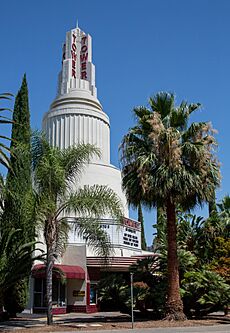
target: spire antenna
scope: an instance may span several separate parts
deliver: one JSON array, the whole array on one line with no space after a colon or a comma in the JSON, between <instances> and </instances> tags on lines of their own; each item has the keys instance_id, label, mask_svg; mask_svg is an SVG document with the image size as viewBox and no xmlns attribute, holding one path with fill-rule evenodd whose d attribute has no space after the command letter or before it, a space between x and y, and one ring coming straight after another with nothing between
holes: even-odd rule
<instances>
[{"instance_id":1,"label":"spire antenna","mask_svg":"<svg viewBox=\"0 0 230 333\"><path fill-rule=\"evenodd\" d=\"M77 30L79 28L78 24L78 20L77 18L76 25Z\"/></svg>"}]
</instances>

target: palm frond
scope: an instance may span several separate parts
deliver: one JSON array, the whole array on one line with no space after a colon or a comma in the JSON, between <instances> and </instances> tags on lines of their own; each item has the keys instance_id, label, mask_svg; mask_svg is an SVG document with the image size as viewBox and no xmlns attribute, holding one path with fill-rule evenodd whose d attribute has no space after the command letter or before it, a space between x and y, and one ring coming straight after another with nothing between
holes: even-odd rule
<instances>
[{"instance_id":1,"label":"palm frond","mask_svg":"<svg viewBox=\"0 0 230 333\"><path fill-rule=\"evenodd\" d=\"M6 289L12 285L17 281L23 278L28 277L33 261L42 259L44 255L33 256L34 252L34 246L39 242L30 242L24 244L22 240L18 243L18 234L22 232L19 228L18 230L13 229L9 232L3 232L0 239L0 288ZM17 242L15 242L15 237L17 237Z\"/></svg>"},{"instance_id":2,"label":"palm frond","mask_svg":"<svg viewBox=\"0 0 230 333\"><path fill-rule=\"evenodd\" d=\"M61 165L65 171L65 178L67 183L73 182L77 180L80 176L85 167L90 161L94 156L100 157L101 155L100 150L96 147L90 144L78 144L80 145L73 146L61 151L61 159L60 161Z\"/></svg>"},{"instance_id":3,"label":"palm frond","mask_svg":"<svg viewBox=\"0 0 230 333\"><path fill-rule=\"evenodd\" d=\"M107 233L102 229L100 224L100 220L93 218L83 218L79 217L81 218L76 218L71 220L74 225L75 230L79 235L80 236L84 238L88 246L91 246L94 251L98 256L103 257L105 261L106 261L113 251L110 239Z\"/></svg>"},{"instance_id":4,"label":"palm frond","mask_svg":"<svg viewBox=\"0 0 230 333\"><path fill-rule=\"evenodd\" d=\"M116 193L113 190L106 186L100 185L96 185L90 186L86 185L82 188L77 189L75 193L70 193L69 197L64 203L62 207L58 211L57 217L64 209L67 214L73 212L77 217L96 218L100 218L109 216L119 221L123 215L123 208L120 200Z\"/></svg>"},{"instance_id":5,"label":"palm frond","mask_svg":"<svg viewBox=\"0 0 230 333\"><path fill-rule=\"evenodd\" d=\"M143 204L151 203L151 206L161 203L164 204L167 197L171 197L173 201L181 204L184 208L188 208L209 200L213 192L220 182L219 164L215 156L214 148L216 143L210 123L205 122L193 123L188 127L187 125L190 114L199 109L201 105L198 103L188 104L184 101L177 107L174 105L175 99L173 94L161 92L150 98L149 103L152 110L142 107L133 109L137 119L137 123L124 137L120 149L120 159L122 170L122 184L128 198L129 204L137 205L141 199Z\"/></svg>"},{"instance_id":6,"label":"palm frond","mask_svg":"<svg viewBox=\"0 0 230 333\"><path fill-rule=\"evenodd\" d=\"M9 168L10 163L10 159L9 158L5 152L6 151L4 150L9 151L9 147L8 147L4 144L1 141L0 143L0 164L1 164L7 168ZM11 112L11 109L7 108L0 108L0 125L4 125L11 124L13 123L11 119L7 117L2 115L2 112L9 111ZM0 101L3 100L11 100L13 95L9 93L1 93L0 96ZM0 139L9 140L11 139L3 135L0 135Z\"/></svg>"},{"instance_id":7,"label":"palm frond","mask_svg":"<svg viewBox=\"0 0 230 333\"><path fill-rule=\"evenodd\" d=\"M50 149L51 148L46 138L44 133L40 131L34 131L32 134L31 144L32 156L32 164L33 170L35 170L38 164L47 151L48 153Z\"/></svg>"}]
</instances>

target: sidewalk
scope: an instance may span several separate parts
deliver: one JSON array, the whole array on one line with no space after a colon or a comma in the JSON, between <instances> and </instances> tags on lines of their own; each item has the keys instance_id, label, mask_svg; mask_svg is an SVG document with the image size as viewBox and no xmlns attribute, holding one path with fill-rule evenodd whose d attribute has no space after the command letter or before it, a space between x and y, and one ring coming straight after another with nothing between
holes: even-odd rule
<instances>
[{"instance_id":1,"label":"sidewalk","mask_svg":"<svg viewBox=\"0 0 230 333\"><path fill-rule=\"evenodd\" d=\"M59 315L54 315L54 325L50 326L46 326L46 316L43 314L31 314L25 313L21 314L16 318L9 321L0 322L0 332L14 332L18 331L22 333L44 333L53 332L57 333L88 332L92 333L92 330L97 330L97 333L101 332L106 333L113 331L122 332L126 333L131 331L131 319L129 315L118 312L99 312L90 314L82 313L71 313ZM141 320L135 319L134 328L131 333L156 332L162 333L209 332L230 332L230 317L224 317L223 313L216 313L200 320L189 320L182 322L174 322L146 320Z\"/></svg>"},{"instance_id":2,"label":"sidewalk","mask_svg":"<svg viewBox=\"0 0 230 333\"><path fill-rule=\"evenodd\" d=\"M98 312L96 313L89 314L83 313L70 313L66 314L54 315L53 319L55 324L59 324L62 326L74 324L77 328L90 327L98 327L103 326L95 322L117 321L115 322L129 321L131 317L127 314L123 314L119 312ZM46 326L46 321L47 319L45 314L39 314L21 313L17 318L9 320L10 321L0 322L0 332L4 331L15 330L37 327L42 327Z\"/></svg>"}]
</instances>

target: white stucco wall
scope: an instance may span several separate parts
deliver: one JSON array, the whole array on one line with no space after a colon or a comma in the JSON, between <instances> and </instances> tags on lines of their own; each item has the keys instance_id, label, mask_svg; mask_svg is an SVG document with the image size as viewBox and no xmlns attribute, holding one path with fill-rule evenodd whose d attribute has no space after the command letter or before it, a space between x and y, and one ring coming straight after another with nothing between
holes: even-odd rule
<instances>
[{"instance_id":1,"label":"white stucco wall","mask_svg":"<svg viewBox=\"0 0 230 333\"><path fill-rule=\"evenodd\" d=\"M84 280L70 279L68 279L67 282L67 305L86 305L86 284ZM85 292L85 296L74 296L73 293L75 291L83 291Z\"/></svg>"}]
</instances>

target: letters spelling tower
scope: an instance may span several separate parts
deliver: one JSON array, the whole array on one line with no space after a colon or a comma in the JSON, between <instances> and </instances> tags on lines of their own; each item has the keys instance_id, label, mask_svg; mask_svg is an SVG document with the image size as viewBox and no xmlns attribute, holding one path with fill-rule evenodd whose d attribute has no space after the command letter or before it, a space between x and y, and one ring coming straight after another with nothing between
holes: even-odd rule
<instances>
[{"instance_id":1,"label":"letters spelling tower","mask_svg":"<svg viewBox=\"0 0 230 333\"><path fill-rule=\"evenodd\" d=\"M81 178L77 186L98 184L107 185L115 191L120 198L124 207L124 213L128 218L128 210L125 196L121 188L121 173L116 167L110 164L110 125L108 116L103 111L102 106L97 98L97 89L95 85L95 67L92 62L92 40L90 35L83 32L80 28L77 27L66 34L66 41L63 46L62 69L59 75L57 96L51 105L49 111L44 115L43 122L43 130L47 133L48 141L53 145L62 149L78 143L88 143L93 144L100 148L101 154L101 158L95 158L88 166ZM140 232L140 225L128 219L124 219L127 226L119 229L113 224L113 220L103 220L102 226L109 234L117 256L123 254L123 250L125 251L124 255L131 255L137 252L141 251ZM70 243L78 242L82 241L76 235L72 234L69 240ZM91 252L87 248L87 256Z\"/></svg>"}]
</instances>

